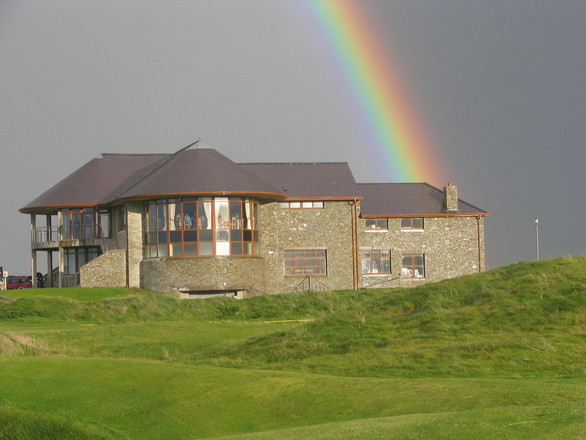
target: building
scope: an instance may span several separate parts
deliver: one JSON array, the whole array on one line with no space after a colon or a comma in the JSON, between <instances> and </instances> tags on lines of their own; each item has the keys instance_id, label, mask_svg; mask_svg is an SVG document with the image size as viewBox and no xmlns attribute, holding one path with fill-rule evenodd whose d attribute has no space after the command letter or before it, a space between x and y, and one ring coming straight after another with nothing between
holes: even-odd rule
<instances>
[{"instance_id":1,"label":"building","mask_svg":"<svg viewBox=\"0 0 586 440\"><path fill-rule=\"evenodd\" d=\"M173 154L104 154L88 163L21 209L31 217L32 272L36 274L39 253L46 253L48 279L44 285L119 286L139 287L164 292L182 292L188 295L232 294L243 297L261 293L408 286L483 271L485 267L484 219L489 213L459 199L456 186L450 185L441 190L425 183L356 183L347 163L235 163L215 150L197 142Z\"/></svg>"}]
</instances>

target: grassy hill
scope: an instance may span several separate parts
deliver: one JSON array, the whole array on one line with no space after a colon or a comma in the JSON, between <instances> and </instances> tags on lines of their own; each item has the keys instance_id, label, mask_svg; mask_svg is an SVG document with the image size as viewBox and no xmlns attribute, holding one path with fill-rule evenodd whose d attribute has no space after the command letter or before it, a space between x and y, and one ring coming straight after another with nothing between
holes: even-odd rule
<instances>
[{"instance_id":1,"label":"grassy hill","mask_svg":"<svg viewBox=\"0 0 586 440\"><path fill-rule=\"evenodd\" d=\"M586 258L570 258L512 265L480 274L414 288L296 294L258 297L242 301L226 298L185 302L168 296L141 291L98 289L29 290L12 302L0 301L0 439L61 438L131 439L182 438L280 439L535 438L585 438L586 430ZM4 420L28 420L27 424L2 424Z\"/></svg>"}]
</instances>

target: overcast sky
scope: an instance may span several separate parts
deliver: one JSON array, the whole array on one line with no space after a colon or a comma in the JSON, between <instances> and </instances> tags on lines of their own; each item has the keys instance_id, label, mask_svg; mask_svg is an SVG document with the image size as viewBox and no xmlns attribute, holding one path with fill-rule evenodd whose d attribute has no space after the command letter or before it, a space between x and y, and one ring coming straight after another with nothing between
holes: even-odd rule
<instances>
[{"instance_id":1,"label":"overcast sky","mask_svg":"<svg viewBox=\"0 0 586 440\"><path fill-rule=\"evenodd\" d=\"M100 153L172 153L199 138L236 162L291 161L347 161L359 182L393 181L359 121L361 117L344 85L339 67L332 62L326 41L300 0L0 0L0 144L1 156L0 265L14 274L30 272L30 218L17 210ZM586 254L584 175L586 160L586 2L582 0L417 0L358 0L370 18L376 34L404 75L412 103L438 158L438 173L458 186L461 198L493 214L486 219L487 260L489 268L536 258L535 218L539 217L541 258ZM431 181L436 187L448 183Z\"/></svg>"}]
</instances>

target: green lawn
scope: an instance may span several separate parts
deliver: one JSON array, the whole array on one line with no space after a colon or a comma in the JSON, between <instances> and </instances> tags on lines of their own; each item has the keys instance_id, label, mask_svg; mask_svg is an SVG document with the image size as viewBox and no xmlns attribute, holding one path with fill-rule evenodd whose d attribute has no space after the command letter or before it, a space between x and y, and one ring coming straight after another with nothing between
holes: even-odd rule
<instances>
[{"instance_id":1,"label":"green lawn","mask_svg":"<svg viewBox=\"0 0 586 440\"><path fill-rule=\"evenodd\" d=\"M29 290L17 301L0 303L0 440L37 439L327 439L579 439L586 438L586 258L567 258L544 262L526 263L413 289L311 293L253 298L242 301L226 298L209 300L183 301L160 294L126 289Z\"/></svg>"},{"instance_id":2,"label":"green lawn","mask_svg":"<svg viewBox=\"0 0 586 440\"><path fill-rule=\"evenodd\" d=\"M1 294L3 296L15 299L20 298L29 298L41 296L52 297L59 297L73 299L82 302L99 302L107 298L118 297L129 295L149 294L153 292L139 289L125 288L87 288L74 287L70 288L54 288L32 289L18 289L5 291Z\"/></svg>"}]
</instances>

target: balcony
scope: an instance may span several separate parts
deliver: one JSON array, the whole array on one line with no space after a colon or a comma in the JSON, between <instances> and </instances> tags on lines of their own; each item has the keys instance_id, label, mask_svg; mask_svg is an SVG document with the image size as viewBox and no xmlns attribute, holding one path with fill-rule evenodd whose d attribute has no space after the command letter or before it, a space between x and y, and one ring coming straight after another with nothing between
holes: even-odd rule
<instances>
[{"instance_id":1,"label":"balcony","mask_svg":"<svg viewBox=\"0 0 586 440\"><path fill-rule=\"evenodd\" d=\"M105 230L99 225L80 225L78 226L64 226L36 227L31 232L31 240L33 244L45 244L65 241L88 240L98 240L110 238L110 229Z\"/></svg>"}]
</instances>

